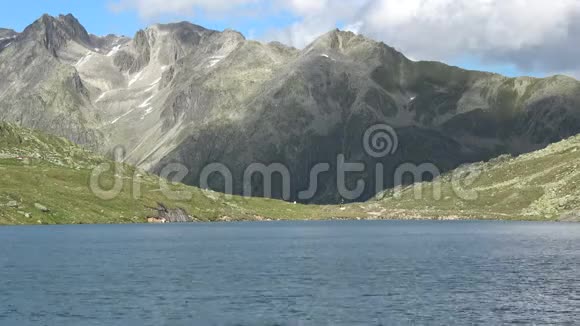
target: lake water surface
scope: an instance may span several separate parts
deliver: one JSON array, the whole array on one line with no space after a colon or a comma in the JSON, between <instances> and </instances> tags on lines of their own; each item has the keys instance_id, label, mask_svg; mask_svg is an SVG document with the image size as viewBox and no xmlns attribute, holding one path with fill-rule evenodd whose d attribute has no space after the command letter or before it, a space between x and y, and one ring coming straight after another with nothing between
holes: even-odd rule
<instances>
[{"instance_id":1,"label":"lake water surface","mask_svg":"<svg viewBox=\"0 0 580 326\"><path fill-rule=\"evenodd\" d=\"M452 222L355 221L349 222L289 222L221 224L0 227L0 325L370 325L565 324L576 324L580 319L580 224L525 223L515 222Z\"/></svg>"}]
</instances>

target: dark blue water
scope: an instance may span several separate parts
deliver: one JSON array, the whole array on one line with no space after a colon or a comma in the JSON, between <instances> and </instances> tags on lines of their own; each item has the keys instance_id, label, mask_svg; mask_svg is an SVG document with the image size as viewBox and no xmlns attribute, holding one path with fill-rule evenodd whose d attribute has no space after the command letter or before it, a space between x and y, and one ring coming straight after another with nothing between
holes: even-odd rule
<instances>
[{"instance_id":1,"label":"dark blue water","mask_svg":"<svg viewBox=\"0 0 580 326\"><path fill-rule=\"evenodd\" d=\"M0 325L370 325L565 324L574 324L580 322L580 224L484 222L378 222L309 222L167 225L17 227L0 228Z\"/></svg>"}]
</instances>

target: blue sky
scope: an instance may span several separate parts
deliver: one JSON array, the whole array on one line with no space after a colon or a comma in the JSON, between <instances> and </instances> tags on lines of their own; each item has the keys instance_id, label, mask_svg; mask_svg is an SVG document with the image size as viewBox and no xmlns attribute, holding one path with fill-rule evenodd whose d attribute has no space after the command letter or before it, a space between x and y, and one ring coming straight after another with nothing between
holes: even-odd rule
<instances>
[{"instance_id":1,"label":"blue sky","mask_svg":"<svg viewBox=\"0 0 580 326\"><path fill-rule=\"evenodd\" d=\"M83 1L69 0L35 0L20 0L18 1L5 1L0 12L0 26L14 29L20 32L28 25L45 13L52 15L71 13L75 15L90 32L101 35L111 33L133 35L135 31L144 25L135 13L128 12L113 14L107 7L106 2L99 0L87 0Z\"/></svg>"},{"instance_id":2,"label":"blue sky","mask_svg":"<svg viewBox=\"0 0 580 326\"><path fill-rule=\"evenodd\" d=\"M306 44L318 35L335 27L344 28L351 25L364 34L393 46L413 59L438 60L469 69L491 71L510 76L522 75L541 76L554 73L575 73L577 67L559 65L556 57L536 58L530 49L541 49L541 45L554 39L551 21L541 22L534 16L513 17L509 12L503 13L500 4L517 0L496 0L499 14L506 14L506 22L522 20L522 25L509 26L519 47L504 41L502 31L493 35L479 34L473 35L477 29L472 29L464 22L479 19L467 8L457 12L451 12L452 18L465 16L465 21L461 20L442 29L422 19L421 12L430 17L434 15L445 15L449 8L438 12L436 5L444 2L448 4L459 3L464 7L469 7L464 0L355 0L349 2L330 0L204 0L22 0L3 2L0 14L0 27L11 28L20 31L44 13L54 15L72 13L92 34L105 35L110 33L131 36L138 30L154 23L187 20L204 27L220 30L230 28L240 31L249 38L261 40L276 40L299 47ZM542 35L543 30L528 32L525 24L529 20L547 28L545 39L538 39L533 35ZM571 40L563 39L554 52L562 52ZM489 4L487 0L471 0L469 4ZM115 10L113 5L120 3L124 6ZM409 3L416 3L415 7L409 9ZM541 4L541 0L535 0L531 2ZM538 12L547 10L540 6ZM561 9L571 11L568 6ZM492 30L497 24L486 29ZM557 18L562 20L562 12ZM408 10L413 10L410 16Z\"/></svg>"},{"instance_id":3,"label":"blue sky","mask_svg":"<svg viewBox=\"0 0 580 326\"><path fill-rule=\"evenodd\" d=\"M135 32L153 23L163 23L186 20L205 27L218 30L229 28L237 30L248 36L260 36L262 32L274 28L280 28L290 24L298 18L287 12L277 13L268 17L257 18L249 16L213 15L205 14L199 11L193 15L166 14L154 17L146 18L140 17L137 11L133 10L119 12L111 9L111 1L95 0L80 1L76 0L20 0L3 3L0 13L0 27L10 28L20 32L27 26L45 13L55 16L62 14L72 13L85 27L91 33L98 35L115 34L133 36Z\"/></svg>"}]
</instances>

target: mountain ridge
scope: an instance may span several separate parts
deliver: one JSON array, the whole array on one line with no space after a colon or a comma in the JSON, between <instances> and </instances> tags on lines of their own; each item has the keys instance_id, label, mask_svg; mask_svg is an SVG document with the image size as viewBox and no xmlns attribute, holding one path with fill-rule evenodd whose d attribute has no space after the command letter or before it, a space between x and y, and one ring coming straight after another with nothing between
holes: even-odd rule
<instances>
[{"instance_id":1,"label":"mountain ridge","mask_svg":"<svg viewBox=\"0 0 580 326\"><path fill-rule=\"evenodd\" d=\"M382 162L386 168L385 187L393 186L392 172L400 164L406 162L420 163L430 161L444 172L466 163L486 160L499 155L527 153L580 132L580 83L572 78L557 76L541 79L527 77L509 78L497 74L466 70L436 62L410 60L390 46L353 33L336 30L328 32L303 49L296 49L276 42L264 43L248 40L236 30L214 31L190 23L156 24L137 32L132 39L113 35L98 37L90 35L72 15L56 17L43 16L0 52L0 74L8 77L0 83L0 119L55 134L105 154L120 146L125 148L127 162L158 174L169 163L181 163L190 170L185 183L199 186L199 174L208 163L224 163L233 172L235 193L242 193L244 170L252 163L284 163L292 173L291 201L300 200L297 193L309 187L309 169L318 162L331 162L331 174L336 171L336 156L343 153L349 161L361 161L370 166ZM379 159L367 156L362 145L363 132L375 124L388 124L395 128L402 146L395 155ZM338 194L335 175L321 176L319 192L308 203L336 203L345 200ZM376 175L371 171L347 177L348 186L353 187L361 176L368 185L359 201L375 196ZM224 191L223 180L213 175L209 183L213 190ZM275 181L273 197L282 198L279 181ZM256 196L265 195L260 184L253 187Z\"/></svg>"}]
</instances>

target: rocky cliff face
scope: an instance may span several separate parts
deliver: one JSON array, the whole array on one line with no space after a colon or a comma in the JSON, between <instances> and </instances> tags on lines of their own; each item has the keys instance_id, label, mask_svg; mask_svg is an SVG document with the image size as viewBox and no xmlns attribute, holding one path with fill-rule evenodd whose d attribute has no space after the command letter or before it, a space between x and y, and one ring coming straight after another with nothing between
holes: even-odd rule
<instances>
[{"instance_id":1,"label":"rocky cliff face","mask_svg":"<svg viewBox=\"0 0 580 326\"><path fill-rule=\"evenodd\" d=\"M0 29L0 38L13 37L9 45L0 40L0 75L7 77L0 80L0 119L51 132L107 153L120 144L125 148L127 161L158 173L167 163L178 162L188 167L187 183L198 185L201 171L209 163L222 162L233 172L235 192L242 193L244 170L252 163L284 163L291 172L292 189L290 200L298 200L298 192L309 187L310 167L321 162L330 162L331 172L320 175L318 194L309 201L326 203L341 202L336 183L336 156L343 153L347 160L365 162L370 168L379 161L386 166L384 185L391 186L394 168L401 162L432 162L443 172L463 163L487 159L505 153L518 154L528 152L580 132L580 83L568 77L558 76L545 79L504 77L496 74L468 71L434 62L413 62L389 46L349 32L331 31L301 51L275 42L266 44L248 40L235 31L213 31L188 23L154 25L137 33L133 39L115 36L97 37L86 32L73 16L43 16L20 34ZM376 123L386 123L395 128L399 139L399 149L394 155L377 159L366 154L362 143L363 133ZM376 193L374 169L349 176L347 180L353 189L360 177L367 182L361 201ZM214 189L224 190L222 178L214 175L209 182ZM273 195L281 198L280 181L274 177ZM257 181L251 186L255 195L263 194L263 186Z\"/></svg>"},{"instance_id":2,"label":"rocky cliff face","mask_svg":"<svg viewBox=\"0 0 580 326\"><path fill-rule=\"evenodd\" d=\"M0 28L0 52L10 45L16 38L18 34L14 31L10 29L6 29Z\"/></svg>"},{"instance_id":3,"label":"rocky cliff face","mask_svg":"<svg viewBox=\"0 0 580 326\"><path fill-rule=\"evenodd\" d=\"M16 122L24 126L40 129L68 138L78 143L96 147L100 140L99 132L91 127L97 118L89 97L90 93L74 66L70 65L64 60L67 56L67 46L75 44L79 47L89 46L90 38L82 26L70 15L56 18L45 15L29 26L20 34L16 35L13 39L0 53L0 73L3 77L0 81L0 119Z\"/></svg>"}]
</instances>

